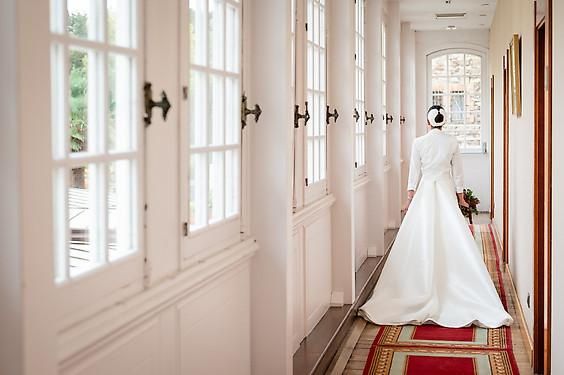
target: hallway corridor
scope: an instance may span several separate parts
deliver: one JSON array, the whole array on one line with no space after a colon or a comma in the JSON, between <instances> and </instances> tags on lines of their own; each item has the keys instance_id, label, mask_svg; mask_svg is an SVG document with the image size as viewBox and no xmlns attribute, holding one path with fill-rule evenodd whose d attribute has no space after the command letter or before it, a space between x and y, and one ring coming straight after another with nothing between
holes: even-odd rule
<instances>
[{"instance_id":1,"label":"hallway corridor","mask_svg":"<svg viewBox=\"0 0 564 375\"><path fill-rule=\"evenodd\" d=\"M564 0L0 0L0 375L301 375L336 374L467 375L518 374L564 375L564 169L559 164L564 158ZM508 328L447 330L432 326L391 328L387 325L430 321L454 328L478 321L491 328L514 323ZM359 312L384 326L379 328L357 317ZM474 239L466 229L467 218L475 230ZM485 253L485 264L475 250L475 244ZM389 252L395 238L401 251Z\"/></svg>"}]
</instances>

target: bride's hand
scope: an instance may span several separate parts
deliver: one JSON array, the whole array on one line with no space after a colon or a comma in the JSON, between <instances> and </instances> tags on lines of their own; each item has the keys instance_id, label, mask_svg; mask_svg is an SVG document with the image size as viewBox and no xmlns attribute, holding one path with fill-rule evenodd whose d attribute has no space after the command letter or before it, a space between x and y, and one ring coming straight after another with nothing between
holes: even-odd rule
<instances>
[{"instance_id":1,"label":"bride's hand","mask_svg":"<svg viewBox=\"0 0 564 375\"><path fill-rule=\"evenodd\" d=\"M459 199L459 205L463 207L468 208L470 207L468 203L467 203L463 197L462 197L460 198Z\"/></svg>"},{"instance_id":2,"label":"bride's hand","mask_svg":"<svg viewBox=\"0 0 564 375\"><path fill-rule=\"evenodd\" d=\"M402 212L406 213L411 203L412 199L408 199L404 206L403 205Z\"/></svg>"}]
</instances>

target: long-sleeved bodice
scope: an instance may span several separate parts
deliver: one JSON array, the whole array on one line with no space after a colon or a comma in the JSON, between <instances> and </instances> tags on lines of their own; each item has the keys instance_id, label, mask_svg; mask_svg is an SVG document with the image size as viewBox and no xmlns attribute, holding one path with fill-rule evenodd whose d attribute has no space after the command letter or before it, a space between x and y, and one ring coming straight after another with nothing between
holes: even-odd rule
<instances>
[{"instance_id":1,"label":"long-sleeved bodice","mask_svg":"<svg viewBox=\"0 0 564 375\"><path fill-rule=\"evenodd\" d=\"M456 192L461 193L464 188L464 182L463 173L458 143L455 137L448 135L437 129L433 129L423 136L416 139L413 144L412 149L408 182L408 190L416 190L422 176L431 175L439 176L443 174L452 173L452 177L456 188Z\"/></svg>"}]
</instances>

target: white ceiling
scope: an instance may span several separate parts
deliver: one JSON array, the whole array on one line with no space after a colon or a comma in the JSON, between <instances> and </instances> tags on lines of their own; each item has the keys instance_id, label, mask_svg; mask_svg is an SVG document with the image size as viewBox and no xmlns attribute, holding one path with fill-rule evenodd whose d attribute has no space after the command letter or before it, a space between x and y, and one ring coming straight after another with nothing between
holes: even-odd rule
<instances>
[{"instance_id":1,"label":"white ceiling","mask_svg":"<svg viewBox=\"0 0 564 375\"><path fill-rule=\"evenodd\" d=\"M444 30L450 25L456 26L457 29L489 29L495 12L496 0L451 0L451 4L446 4L446 0L399 0L400 4L401 21L410 22L413 30ZM467 13L466 17L462 19L436 20L435 13Z\"/></svg>"}]
</instances>

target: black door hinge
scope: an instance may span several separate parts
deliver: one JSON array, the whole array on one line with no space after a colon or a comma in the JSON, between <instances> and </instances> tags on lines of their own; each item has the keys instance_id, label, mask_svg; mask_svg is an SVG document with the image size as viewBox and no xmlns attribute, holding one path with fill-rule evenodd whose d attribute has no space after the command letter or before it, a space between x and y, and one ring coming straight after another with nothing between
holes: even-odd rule
<instances>
[{"instance_id":1,"label":"black door hinge","mask_svg":"<svg viewBox=\"0 0 564 375\"><path fill-rule=\"evenodd\" d=\"M305 185L308 186L308 178L305 178Z\"/></svg>"},{"instance_id":2,"label":"black door hinge","mask_svg":"<svg viewBox=\"0 0 564 375\"><path fill-rule=\"evenodd\" d=\"M187 237L188 235L188 224L189 223L185 222L183 224L183 236Z\"/></svg>"},{"instance_id":3,"label":"black door hinge","mask_svg":"<svg viewBox=\"0 0 564 375\"><path fill-rule=\"evenodd\" d=\"M305 26L305 30L308 31L308 24L306 21Z\"/></svg>"},{"instance_id":4,"label":"black door hinge","mask_svg":"<svg viewBox=\"0 0 564 375\"><path fill-rule=\"evenodd\" d=\"M355 168L358 168L358 164L356 161L354 164Z\"/></svg>"}]
</instances>

